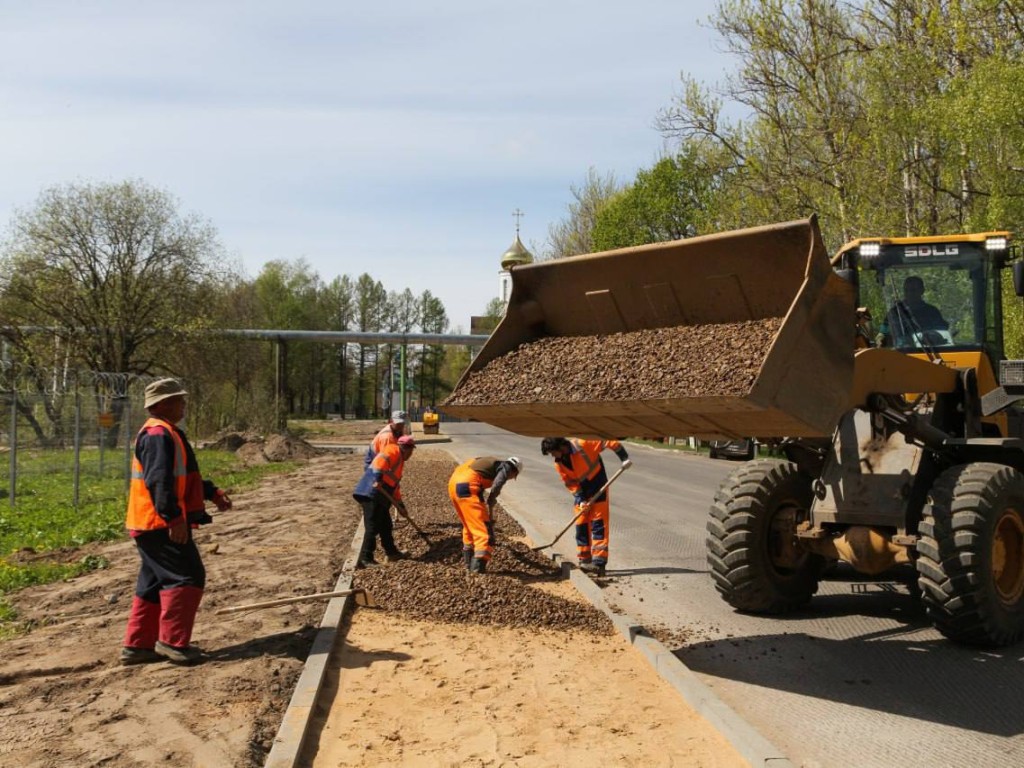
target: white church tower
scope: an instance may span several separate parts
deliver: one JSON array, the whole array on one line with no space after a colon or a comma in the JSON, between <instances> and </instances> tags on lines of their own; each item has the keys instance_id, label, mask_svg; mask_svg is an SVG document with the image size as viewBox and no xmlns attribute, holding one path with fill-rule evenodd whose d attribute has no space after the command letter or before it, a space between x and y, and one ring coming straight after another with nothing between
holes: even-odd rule
<instances>
[{"instance_id":1,"label":"white church tower","mask_svg":"<svg viewBox=\"0 0 1024 768\"><path fill-rule=\"evenodd\" d=\"M519 228L519 220L524 214L517 208L512 214L516 221L516 231L514 243L506 250L501 259L501 270L499 274L499 296L502 302L507 305L510 297L512 284L510 271L515 266L532 263L534 259L532 254L527 250L520 240Z\"/></svg>"}]
</instances>

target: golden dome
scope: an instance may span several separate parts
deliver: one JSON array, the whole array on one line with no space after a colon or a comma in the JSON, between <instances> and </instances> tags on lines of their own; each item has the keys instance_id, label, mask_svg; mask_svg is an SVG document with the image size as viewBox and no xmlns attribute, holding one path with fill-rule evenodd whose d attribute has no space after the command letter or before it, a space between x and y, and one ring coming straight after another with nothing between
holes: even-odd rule
<instances>
[{"instance_id":1,"label":"golden dome","mask_svg":"<svg viewBox=\"0 0 1024 768\"><path fill-rule=\"evenodd\" d=\"M522 243L517 232L514 243L506 251L503 255L501 261L502 269L507 271L514 266L532 263L534 259L532 254L528 251Z\"/></svg>"}]
</instances>

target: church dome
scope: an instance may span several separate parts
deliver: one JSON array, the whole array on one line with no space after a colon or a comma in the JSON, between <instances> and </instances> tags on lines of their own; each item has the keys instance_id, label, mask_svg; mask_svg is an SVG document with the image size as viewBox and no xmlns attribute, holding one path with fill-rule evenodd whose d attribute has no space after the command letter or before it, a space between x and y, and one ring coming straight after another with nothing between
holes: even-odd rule
<instances>
[{"instance_id":1,"label":"church dome","mask_svg":"<svg viewBox=\"0 0 1024 768\"><path fill-rule=\"evenodd\" d=\"M503 270L508 270L515 266L532 263L534 259L533 255L529 252L522 243L517 233L513 244L506 250L501 259L501 266Z\"/></svg>"}]
</instances>

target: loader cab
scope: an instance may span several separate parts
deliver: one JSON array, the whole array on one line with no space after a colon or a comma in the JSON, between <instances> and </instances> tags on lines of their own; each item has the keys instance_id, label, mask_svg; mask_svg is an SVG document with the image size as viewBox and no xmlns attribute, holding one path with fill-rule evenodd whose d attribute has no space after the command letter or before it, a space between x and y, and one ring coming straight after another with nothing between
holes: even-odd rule
<instances>
[{"instance_id":1,"label":"loader cab","mask_svg":"<svg viewBox=\"0 0 1024 768\"><path fill-rule=\"evenodd\" d=\"M963 364L959 353L984 352L994 366L1004 355L1002 296L1002 277L1011 256L1010 232L988 232L970 235L902 238L861 238L845 245L833 260L833 266L856 277L858 285L858 306L868 307L876 332L875 343L910 353L938 357L955 365Z\"/></svg>"}]
</instances>

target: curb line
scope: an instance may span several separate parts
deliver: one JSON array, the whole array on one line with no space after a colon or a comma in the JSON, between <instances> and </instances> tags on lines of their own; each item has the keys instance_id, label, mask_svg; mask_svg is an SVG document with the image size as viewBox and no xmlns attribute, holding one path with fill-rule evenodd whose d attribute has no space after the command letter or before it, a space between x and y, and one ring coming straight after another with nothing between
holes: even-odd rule
<instances>
[{"instance_id":1,"label":"curb line","mask_svg":"<svg viewBox=\"0 0 1024 768\"><path fill-rule=\"evenodd\" d=\"M630 645L642 654L659 677L675 689L686 703L709 722L750 765L768 768L794 768L794 764L775 746L724 702L661 642L646 634L646 629L627 615L613 611L596 583L559 555L552 552L551 559L561 566L563 574L592 605L605 614ZM351 608L352 595L330 600L265 764L265 768L294 768L299 759L344 615ZM334 591L350 589L364 527L360 520ZM547 540L534 526L513 513L507 504L503 507L520 525L531 542Z\"/></svg>"},{"instance_id":2,"label":"curb line","mask_svg":"<svg viewBox=\"0 0 1024 768\"><path fill-rule=\"evenodd\" d=\"M317 703L332 651L335 646L343 617L350 608L353 596L332 598L328 603L317 633L265 763L265 768L293 768L299 759L308 731L310 720ZM350 590L353 580L354 567L364 532L363 523L360 519L347 556L333 591Z\"/></svg>"},{"instance_id":3,"label":"curb line","mask_svg":"<svg viewBox=\"0 0 1024 768\"><path fill-rule=\"evenodd\" d=\"M723 701L662 643L647 634L646 629L627 615L613 611L605 599L601 587L558 554L551 553L552 560L561 565L562 571L580 593L596 608L604 613L631 646L642 653L657 675L675 689L686 703L709 722L751 766L764 766L768 768L794 768L794 764L773 744ZM515 518L531 541L547 540L531 524L513 513L506 504L503 509Z\"/></svg>"}]
</instances>

